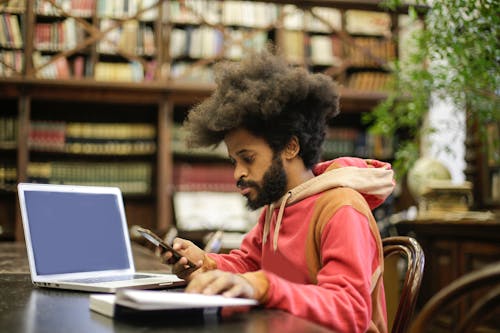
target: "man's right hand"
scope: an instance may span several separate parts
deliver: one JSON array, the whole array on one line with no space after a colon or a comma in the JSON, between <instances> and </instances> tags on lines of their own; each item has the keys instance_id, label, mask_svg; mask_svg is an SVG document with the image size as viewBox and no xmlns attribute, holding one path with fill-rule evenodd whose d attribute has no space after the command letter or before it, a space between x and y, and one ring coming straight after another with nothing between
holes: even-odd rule
<instances>
[{"instance_id":1,"label":"man's right hand","mask_svg":"<svg viewBox=\"0 0 500 333\"><path fill-rule=\"evenodd\" d=\"M183 256L179 260L175 262L172 252L159 248L157 253L161 256L164 262L172 265L172 272L184 280L189 281L193 278L203 265L203 262L205 258L205 252L193 243L191 241L180 238L175 238L173 244L173 248ZM191 267L187 264L189 260L197 266Z\"/></svg>"}]
</instances>

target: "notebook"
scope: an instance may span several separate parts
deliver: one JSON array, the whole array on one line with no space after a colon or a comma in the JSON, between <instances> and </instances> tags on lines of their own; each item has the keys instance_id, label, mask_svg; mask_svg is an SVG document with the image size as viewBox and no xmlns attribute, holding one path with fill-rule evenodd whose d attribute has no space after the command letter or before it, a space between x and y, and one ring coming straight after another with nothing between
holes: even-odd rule
<instances>
[{"instance_id":1,"label":"notebook","mask_svg":"<svg viewBox=\"0 0 500 333\"><path fill-rule=\"evenodd\" d=\"M181 312L177 310L186 310L183 312L194 314L197 312L191 311L197 309L211 309L237 307L243 310L242 307L248 307L259 305L256 300L243 298L227 297L220 295L209 295L189 293L153 291L149 290L120 290L116 295L102 294L91 294L89 297L89 308L95 312L100 313L109 317L117 317L123 315L140 315L141 312L146 315L161 314L164 319L169 311L178 316Z\"/></svg>"},{"instance_id":2,"label":"notebook","mask_svg":"<svg viewBox=\"0 0 500 333\"><path fill-rule=\"evenodd\" d=\"M122 288L147 289L166 288L170 286L177 286L185 282L172 274L156 274L136 272L134 265L122 196L120 189L115 187L82 186L22 183L17 186L32 282L35 286L98 292L108 292L113 293Z\"/></svg>"}]
</instances>

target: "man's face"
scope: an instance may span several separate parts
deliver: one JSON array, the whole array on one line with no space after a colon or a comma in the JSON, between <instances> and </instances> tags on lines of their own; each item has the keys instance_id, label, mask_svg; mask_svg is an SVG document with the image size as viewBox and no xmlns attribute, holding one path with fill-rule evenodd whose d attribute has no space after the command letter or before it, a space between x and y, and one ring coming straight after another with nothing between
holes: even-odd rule
<instances>
[{"instance_id":1,"label":"man's face","mask_svg":"<svg viewBox=\"0 0 500 333\"><path fill-rule=\"evenodd\" d=\"M287 186L287 176L283 166L282 159L279 154L275 155L270 147L265 140L252 134L248 131L244 129L237 129L227 134L224 140L227 146L229 156L234 165L234 176L241 194L247 198L248 207L252 209L256 209L273 202L277 200L286 192Z\"/></svg>"}]
</instances>

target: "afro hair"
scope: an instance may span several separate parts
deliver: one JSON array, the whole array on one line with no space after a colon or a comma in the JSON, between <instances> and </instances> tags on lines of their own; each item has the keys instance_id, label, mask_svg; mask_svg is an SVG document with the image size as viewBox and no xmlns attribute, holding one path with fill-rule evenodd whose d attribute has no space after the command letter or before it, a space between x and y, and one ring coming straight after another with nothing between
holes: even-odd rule
<instances>
[{"instance_id":1,"label":"afro hair","mask_svg":"<svg viewBox=\"0 0 500 333\"><path fill-rule=\"evenodd\" d=\"M291 66L281 57L272 54L270 50L265 50L258 53L253 53L239 62L222 62L215 65L215 76L216 88L212 95L189 111L184 127L187 132L187 142L190 147L214 146L221 142L229 131L239 128L245 128L257 136L264 138L275 152L281 151L293 136L297 136L301 148L299 154L308 168L319 160L321 146L324 139L327 120L339 113L338 102L339 97L337 85L331 78L323 74L313 74L300 67Z\"/></svg>"}]
</instances>

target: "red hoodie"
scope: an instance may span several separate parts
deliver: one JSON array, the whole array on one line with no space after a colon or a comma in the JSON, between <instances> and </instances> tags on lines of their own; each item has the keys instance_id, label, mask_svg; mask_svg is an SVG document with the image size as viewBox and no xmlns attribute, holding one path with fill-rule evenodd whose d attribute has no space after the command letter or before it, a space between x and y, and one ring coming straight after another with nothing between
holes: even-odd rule
<instances>
[{"instance_id":1,"label":"red hoodie","mask_svg":"<svg viewBox=\"0 0 500 333\"><path fill-rule=\"evenodd\" d=\"M380 236L371 210L382 203L394 188L393 173L389 164L377 161L354 158L341 158L318 164L312 169L316 177L287 192L281 199L265 208L257 224L245 237L240 248L228 254L209 254L213 265L222 270L242 274L254 286L261 304L270 308L278 308L329 327L338 332L387 332L386 306L382 280L383 266L383 252Z\"/></svg>"}]
</instances>

